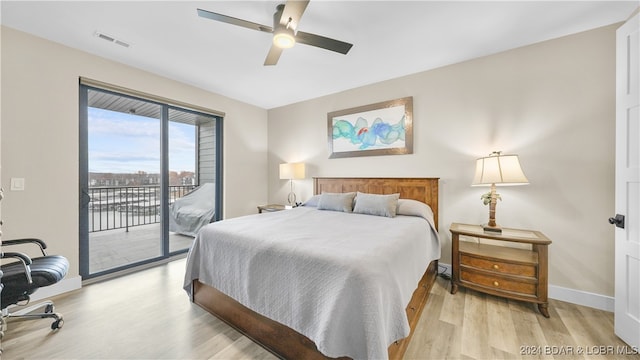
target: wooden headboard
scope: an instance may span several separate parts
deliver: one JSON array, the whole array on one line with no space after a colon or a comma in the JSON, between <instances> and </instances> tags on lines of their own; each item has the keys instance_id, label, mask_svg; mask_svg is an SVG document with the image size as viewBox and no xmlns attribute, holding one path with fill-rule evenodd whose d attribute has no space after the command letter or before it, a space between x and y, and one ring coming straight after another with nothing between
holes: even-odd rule
<instances>
[{"instance_id":1,"label":"wooden headboard","mask_svg":"<svg viewBox=\"0 0 640 360\"><path fill-rule=\"evenodd\" d=\"M347 192L361 192L377 194L387 194L400 193L400 198L417 200L425 203L430 206L434 214L434 221L437 228L438 226L438 191L439 178L358 178L314 177L314 194L320 194L324 192L340 193Z\"/></svg>"}]
</instances>

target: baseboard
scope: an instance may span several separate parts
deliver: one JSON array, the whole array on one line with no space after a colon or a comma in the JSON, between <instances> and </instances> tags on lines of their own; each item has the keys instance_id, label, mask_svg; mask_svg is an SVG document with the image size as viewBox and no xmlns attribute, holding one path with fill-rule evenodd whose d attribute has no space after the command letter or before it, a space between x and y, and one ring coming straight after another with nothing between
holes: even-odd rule
<instances>
[{"instance_id":1,"label":"baseboard","mask_svg":"<svg viewBox=\"0 0 640 360\"><path fill-rule=\"evenodd\" d=\"M548 285L548 297L552 299L568 302L574 304L585 306L601 310L612 312L614 311L614 297L578 290L552 285ZM439 263L440 267L445 269L443 272L441 268L439 273L446 273L447 275L451 275L451 265L449 264Z\"/></svg>"},{"instance_id":2,"label":"baseboard","mask_svg":"<svg viewBox=\"0 0 640 360\"><path fill-rule=\"evenodd\" d=\"M548 285L548 294L549 298L563 301L579 305L590 307L601 310L612 312L614 311L614 297L578 290L552 285Z\"/></svg>"},{"instance_id":3,"label":"baseboard","mask_svg":"<svg viewBox=\"0 0 640 360\"><path fill-rule=\"evenodd\" d=\"M61 281L53 285L41 288L38 289L35 293L31 295L31 301L37 301L45 299L71 291L79 289L82 287L82 279L79 275L75 277L69 277L65 278Z\"/></svg>"}]
</instances>

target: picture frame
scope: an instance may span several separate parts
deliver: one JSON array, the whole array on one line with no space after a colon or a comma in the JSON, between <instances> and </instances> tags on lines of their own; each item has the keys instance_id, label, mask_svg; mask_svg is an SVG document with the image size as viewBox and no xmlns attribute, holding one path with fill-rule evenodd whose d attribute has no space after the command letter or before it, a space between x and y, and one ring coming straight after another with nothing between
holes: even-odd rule
<instances>
[{"instance_id":1,"label":"picture frame","mask_svg":"<svg viewBox=\"0 0 640 360\"><path fill-rule=\"evenodd\" d=\"M405 97L399 99L391 100L327 113L329 158L339 158L368 156L413 154L413 97Z\"/></svg>"}]
</instances>

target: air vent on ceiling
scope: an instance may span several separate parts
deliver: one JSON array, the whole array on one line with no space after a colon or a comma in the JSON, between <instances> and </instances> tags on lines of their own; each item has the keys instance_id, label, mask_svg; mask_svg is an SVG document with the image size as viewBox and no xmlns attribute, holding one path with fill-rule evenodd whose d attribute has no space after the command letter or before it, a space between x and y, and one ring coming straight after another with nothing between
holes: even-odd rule
<instances>
[{"instance_id":1,"label":"air vent on ceiling","mask_svg":"<svg viewBox=\"0 0 640 360\"><path fill-rule=\"evenodd\" d=\"M115 37L104 33L99 31L96 31L94 35L97 37L110 42L117 44L126 48L130 47L131 46L128 42L118 39Z\"/></svg>"}]
</instances>

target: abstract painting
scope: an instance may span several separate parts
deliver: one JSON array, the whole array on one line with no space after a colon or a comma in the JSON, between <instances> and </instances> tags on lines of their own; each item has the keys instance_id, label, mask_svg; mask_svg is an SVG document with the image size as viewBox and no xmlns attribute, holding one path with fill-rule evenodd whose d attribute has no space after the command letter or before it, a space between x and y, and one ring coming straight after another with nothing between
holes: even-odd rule
<instances>
[{"instance_id":1,"label":"abstract painting","mask_svg":"<svg viewBox=\"0 0 640 360\"><path fill-rule=\"evenodd\" d=\"M328 113L328 142L330 158L336 158L362 156L412 154L412 97L397 99Z\"/></svg>"}]
</instances>

